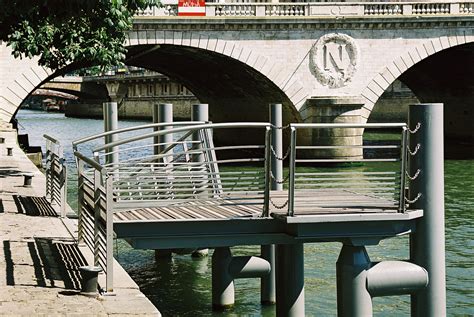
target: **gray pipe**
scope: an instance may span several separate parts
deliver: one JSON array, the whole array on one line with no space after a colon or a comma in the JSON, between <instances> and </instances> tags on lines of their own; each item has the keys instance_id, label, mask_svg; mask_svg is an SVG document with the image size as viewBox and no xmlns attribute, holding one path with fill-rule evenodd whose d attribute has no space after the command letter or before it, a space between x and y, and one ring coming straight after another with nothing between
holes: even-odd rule
<instances>
[{"instance_id":1,"label":"gray pipe","mask_svg":"<svg viewBox=\"0 0 474 317\"><path fill-rule=\"evenodd\" d=\"M103 105L104 130L104 132L114 131L118 129L118 106L117 102L104 102ZM108 164L112 164L114 167L119 161L119 156L117 150L118 150L117 146L112 148L106 149L106 153L111 153L105 157L107 157L106 162ZM118 136L115 134L105 135L105 144L107 144L118 141Z\"/></svg>"},{"instance_id":2,"label":"gray pipe","mask_svg":"<svg viewBox=\"0 0 474 317\"><path fill-rule=\"evenodd\" d=\"M372 267L367 271L367 289L372 297L408 294L424 288L428 285L428 274L425 269L413 263L402 261L384 261L379 263L372 263Z\"/></svg>"},{"instance_id":3,"label":"gray pipe","mask_svg":"<svg viewBox=\"0 0 474 317\"><path fill-rule=\"evenodd\" d=\"M412 316L446 316L445 231L444 206L444 151L443 104L439 103L425 104L409 105L409 127L412 132L409 143L412 151L420 144L417 154L411 157L409 164L409 173L412 177L420 171L418 177L410 183L409 200L413 200L408 209L423 209L424 215L417 223L416 231L411 235L410 248L411 258L413 262L425 268L428 273L430 282L427 288L412 295Z\"/></svg>"},{"instance_id":4,"label":"gray pipe","mask_svg":"<svg viewBox=\"0 0 474 317\"><path fill-rule=\"evenodd\" d=\"M270 263L264 259L254 256L234 256L229 264L229 274L234 278L248 278L263 277L268 275L271 270Z\"/></svg>"}]
</instances>

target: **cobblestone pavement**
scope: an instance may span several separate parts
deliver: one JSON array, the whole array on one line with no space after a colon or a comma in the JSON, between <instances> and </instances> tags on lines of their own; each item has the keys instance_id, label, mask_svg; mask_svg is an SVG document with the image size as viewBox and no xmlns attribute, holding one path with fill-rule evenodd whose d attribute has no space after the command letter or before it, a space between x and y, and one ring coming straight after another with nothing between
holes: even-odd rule
<instances>
[{"instance_id":1,"label":"cobblestone pavement","mask_svg":"<svg viewBox=\"0 0 474 317\"><path fill-rule=\"evenodd\" d=\"M115 296L105 296L89 297L78 294L81 286L78 267L85 264L84 257L75 243L74 239L64 221L53 213L51 207L43 198L45 181L44 177L25 156L13 142L15 156L9 157L5 155L5 144L0 144L0 298L0 315L5 316L127 316L159 316L159 312L138 289L134 283L126 285L116 290ZM22 187L24 177L20 174L27 171L34 173L32 188Z\"/></svg>"}]
</instances>

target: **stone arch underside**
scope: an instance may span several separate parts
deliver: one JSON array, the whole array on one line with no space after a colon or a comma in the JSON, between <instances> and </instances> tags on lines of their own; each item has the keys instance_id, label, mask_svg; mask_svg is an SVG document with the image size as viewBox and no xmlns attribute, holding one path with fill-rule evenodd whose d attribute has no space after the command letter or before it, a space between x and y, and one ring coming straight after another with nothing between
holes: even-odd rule
<instances>
[{"instance_id":1,"label":"stone arch underside","mask_svg":"<svg viewBox=\"0 0 474 317\"><path fill-rule=\"evenodd\" d=\"M181 32L162 32L154 31L131 31L125 44L129 46L128 65L138 66L158 71L184 83L201 101L210 104L212 120L217 122L226 121L268 121L268 102L281 102L284 106L284 123L297 122L301 120L295 105L303 103L307 96L303 85L297 81L288 81L281 67L268 59L234 43L218 39L212 39L198 34L189 33L189 38L184 38ZM47 80L54 78L59 72L54 74L46 68L38 66L33 60L25 72L19 72L1 94L2 110L0 119L8 122L14 117L22 101L36 88ZM71 70L78 67L71 65L66 69Z\"/></svg>"},{"instance_id":2,"label":"stone arch underside","mask_svg":"<svg viewBox=\"0 0 474 317\"><path fill-rule=\"evenodd\" d=\"M474 35L462 33L430 39L410 49L387 65L381 72L374 77L361 94L366 101L361 111L362 121L366 122L369 117L376 102L388 87L397 79L405 83L414 93L421 102L441 102L445 104L445 137L450 138L461 138L474 143L474 132L471 124L474 119Z\"/></svg>"}]
</instances>

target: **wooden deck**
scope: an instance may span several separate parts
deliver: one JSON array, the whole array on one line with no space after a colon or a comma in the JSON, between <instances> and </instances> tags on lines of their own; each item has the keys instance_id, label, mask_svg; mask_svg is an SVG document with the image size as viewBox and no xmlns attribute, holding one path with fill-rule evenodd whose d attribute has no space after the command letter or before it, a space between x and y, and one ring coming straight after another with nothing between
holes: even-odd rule
<instances>
[{"instance_id":1,"label":"wooden deck","mask_svg":"<svg viewBox=\"0 0 474 317\"><path fill-rule=\"evenodd\" d=\"M263 205L251 200L243 200L235 201L223 199L216 199L179 203L174 203L170 199L170 204L166 206L143 208L114 212L114 222L165 221L194 221L217 220L259 217L262 213ZM352 214L397 213L396 201L380 198L371 193L367 194L353 191L329 190L298 192L295 198L295 216L334 214ZM275 217L284 217L287 213L286 201L288 196L286 191L272 191L271 195L270 216ZM285 206L280 209L276 207Z\"/></svg>"}]
</instances>

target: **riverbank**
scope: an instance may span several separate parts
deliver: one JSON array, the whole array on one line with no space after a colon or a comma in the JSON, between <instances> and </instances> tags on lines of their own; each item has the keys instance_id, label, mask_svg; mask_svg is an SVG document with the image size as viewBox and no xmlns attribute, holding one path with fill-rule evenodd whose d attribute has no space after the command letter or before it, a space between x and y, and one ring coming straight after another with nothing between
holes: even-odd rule
<instances>
[{"instance_id":1,"label":"riverbank","mask_svg":"<svg viewBox=\"0 0 474 317\"><path fill-rule=\"evenodd\" d=\"M78 268L86 263L91 264L92 256L89 250L76 244L77 222L71 219L61 218L44 198L45 190L45 177L26 156L17 144L15 130L4 131L0 131L0 137L5 139L5 143L0 145L0 236L2 240L0 247L0 268L5 274L0 275L0 315L41 315L50 316L81 315L108 316L112 315L143 316L160 316L159 312L141 292L139 288L118 263L114 264L115 287L113 296L99 296L91 297L80 295L81 279ZM23 173L33 173L32 187L23 186ZM6 156L7 148L11 148L13 156ZM102 283L101 275L98 284Z\"/></svg>"}]
</instances>

